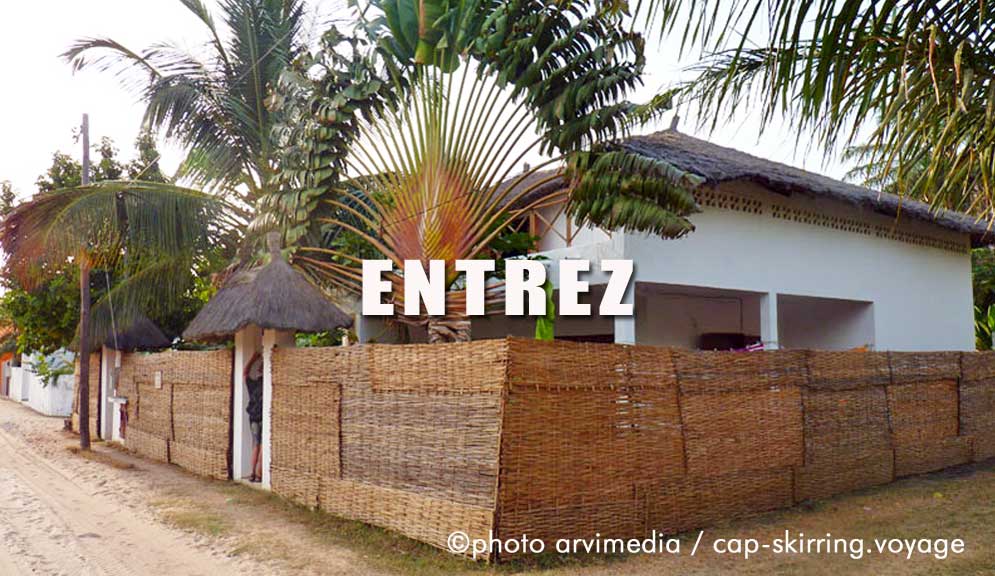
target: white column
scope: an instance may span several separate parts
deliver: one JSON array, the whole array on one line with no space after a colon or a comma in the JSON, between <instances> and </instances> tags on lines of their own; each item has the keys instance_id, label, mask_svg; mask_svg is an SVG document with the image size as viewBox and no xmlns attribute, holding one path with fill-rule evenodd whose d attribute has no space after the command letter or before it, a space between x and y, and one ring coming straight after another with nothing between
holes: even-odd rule
<instances>
[{"instance_id":1,"label":"white column","mask_svg":"<svg viewBox=\"0 0 995 576\"><path fill-rule=\"evenodd\" d=\"M271 425L272 403L272 352L276 342L276 332L272 330L263 330L263 394L262 439L261 453L262 465L262 486L268 490L271 486Z\"/></svg>"},{"instance_id":2,"label":"white column","mask_svg":"<svg viewBox=\"0 0 995 576\"><path fill-rule=\"evenodd\" d=\"M354 327L357 338L357 343L366 343L372 336L369 324L369 320L360 313L357 313L354 318Z\"/></svg>"},{"instance_id":3,"label":"white column","mask_svg":"<svg viewBox=\"0 0 995 576\"><path fill-rule=\"evenodd\" d=\"M630 283L621 302L628 304L633 303L633 314L630 316L614 316L614 342L617 344L636 344L636 316L637 312L635 304L635 298L634 294L635 286L634 278Z\"/></svg>"},{"instance_id":4,"label":"white column","mask_svg":"<svg viewBox=\"0 0 995 576\"><path fill-rule=\"evenodd\" d=\"M761 296L760 305L761 319L761 339L765 350L774 350L779 349L778 322L777 292L770 292Z\"/></svg>"},{"instance_id":5,"label":"white column","mask_svg":"<svg viewBox=\"0 0 995 576\"><path fill-rule=\"evenodd\" d=\"M244 462L244 438L246 423L243 416L246 397L244 375L244 367L251 355L246 356L246 330L244 329L235 333L233 384L232 444L231 450L232 456L232 480L238 480L243 478Z\"/></svg>"},{"instance_id":6,"label":"white column","mask_svg":"<svg viewBox=\"0 0 995 576\"><path fill-rule=\"evenodd\" d=\"M271 489L271 467L272 409L273 387L272 353L275 347L294 347L294 336L293 332L271 330L267 329L263 333L262 340L263 372L263 410L261 456L262 462L262 486L267 489Z\"/></svg>"},{"instance_id":7,"label":"white column","mask_svg":"<svg viewBox=\"0 0 995 576\"><path fill-rule=\"evenodd\" d=\"M102 346L101 351L100 374L100 390L99 388L100 400L98 405L99 415L101 425L97 433L99 437L108 440L112 438L113 423L111 417L111 408L109 405L109 399L111 395L111 378L112 368L110 360L114 357L115 352L106 346Z\"/></svg>"},{"instance_id":8,"label":"white column","mask_svg":"<svg viewBox=\"0 0 995 576\"><path fill-rule=\"evenodd\" d=\"M232 474L233 480L237 480L250 477L252 473L251 466L252 440L246 409L249 401L244 375L245 368L258 348L260 341L260 329L254 326L248 326L235 334L235 357L233 378L232 451Z\"/></svg>"}]
</instances>

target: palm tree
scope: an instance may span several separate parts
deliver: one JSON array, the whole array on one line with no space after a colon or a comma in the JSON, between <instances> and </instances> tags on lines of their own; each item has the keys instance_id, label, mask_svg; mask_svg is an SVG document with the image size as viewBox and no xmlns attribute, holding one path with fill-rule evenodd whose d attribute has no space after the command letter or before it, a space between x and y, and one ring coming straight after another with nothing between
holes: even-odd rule
<instances>
[{"instance_id":1,"label":"palm tree","mask_svg":"<svg viewBox=\"0 0 995 576\"><path fill-rule=\"evenodd\" d=\"M678 88L676 92L701 104L701 118L715 122L744 103L760 109L764 122L787 113L796 129L814 131L816 141L826 146L863 144L865 163L873 169L872 181L888 182L897 192L928 200L935 206L968 210L982 218L995 216L995 13L984 0L876 2L841 0L833 2L801 2L756 0L728 3L717 0L651 0L638 4L649 26L682 35L684 47L701 49L707 55L696 68L699 76Z\"/></svg>"},{"instance_id":2,"label":"palm tree","mask_svg":"<svg viewBox=\"0 0 995 576\"><path fill-rule=\"evenodd\" d=\"M523 201L533 190L553 180L564 181L569 213L581 224L647 231L674 238L693 229L686 217L697 208L691 192L699 180L669 164L636 156L615 145L614 138L657 111L662 102L637 107L623 98L639 81L644 63L642 36L622 31L617 16L600 11L590 2L559 4L525 1L452 3L397 0L371 3L383 15L365 21L372 53L363 53L363 45L331 33L322 56L304 61L290 79L284 103L296 125L285 128L293 154L281 174L298 182L296 200L312 203L304 211L312 224L354 233L395 264L393 302L403 322L427 326L431 341L469 340L469 323L462 315L464 296L454 262L479 256L531 204ZM403 275L408 261L427 266L429 260L445 260L448 294L446 316L403 315ZM301 247L297 260L332 285L359 291L360 258L317 241ZM538 151L549 159L503 186L527 155ZM537 181L528 177L551 164L561 171ZM488 304L501 300L501 283L489 285ZM323 75L308 76L317 62L325 67ZM320 111L309 125L307 111Z\"/></svg>"},{"instance_id":3,"label":"palm tree","mask_svg":"<svg viewBox=\"0 0 995 576\"><path fill-rule=\"evenodd\" d=\"M112 289L115 321L122 326L128 326L153 303L160 305L175 301L184 291L192 260L216 241L215 235L228 225L228 207L221 199L204 193L163 183L106 181L88 186L44 192L14 208L0 223L0 244L7 256L7 272L27 287L71 263L80 269L81 311L79 328L81 448L90 449L88 417L89 395L88 384L90 343L107 337L111 328L109 321L91 323L89 289L91 272L96 269L126 268L130 275Z\"/></svg>"},{"instance_id":4,"label":"palm tree","mask_svg":"<svg viewBox=\"0 0 995 576\"><path fill-rule=\"evenodd\" d=\"M305 27L306 7L304 0L222 0L220 4L223 26L219 26L202 0L179 0L202 24L206 42L206 54L202 56L169 42L155 43L142 50L133 50L110 38L83 38L74 43L62 56L77 70L92 67L117 73L128 88L136 88L146 104L144 121L147 127L186 148L187 154L177 176L189 178L196 186L209 188L234 197L242 206L241 215L248 220L255 202L268 191L274 168L274 150L270 138L275 118L266 105L268 93L284 69L308 44Z\"/></svg>"}]
</instances>

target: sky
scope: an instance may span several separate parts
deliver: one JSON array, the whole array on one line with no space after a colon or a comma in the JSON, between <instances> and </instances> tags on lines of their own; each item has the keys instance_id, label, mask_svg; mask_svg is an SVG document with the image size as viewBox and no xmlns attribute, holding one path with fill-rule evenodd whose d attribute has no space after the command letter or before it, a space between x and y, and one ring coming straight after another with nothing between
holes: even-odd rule
<instances>
[{"instance_id":1,"label":"sky","mask_svg":"<svg viewBox=\"0 0 995 576\"><path fill-rule=\"evenodd\" d=\"M35 192L34 180L50 166L52 154L57 150L80 157L79 145L73 141L73 130L79 126L84 112L89 114L92 143L107 135L114 140L124 161L132 159L133 142L139 131L144 107L135 95L123 89L114 75L91 69L76 73L59 56L73 41L82 37L108 36L135 50L166 39L197 50L206 40L203 27L177 0L33 0L29 2L4 2L0 8L0 180L10 180L19 196L26 199ZM799 144L785 122L774 122L761 132L759 115L749 110L737 111L735 118L711 132L696 129L694 109L678 109L680 130L748 153L841 178L847 169L834 156L827 160L821 149ZM644 87L631 96L633 100L649 99L658 89L670 86L686 75L682 69L694 63L694 57L679 58L676 42L652 40L647 45L647 70ZM162 168L170 173L182 158L182 149L162 143ZM311 5L322 14L331 14L340 9L341 0L312 0ZM656 127L647 127L644 132L668 127L670 120L665 116Z\"/></svg>"}]
</instances>

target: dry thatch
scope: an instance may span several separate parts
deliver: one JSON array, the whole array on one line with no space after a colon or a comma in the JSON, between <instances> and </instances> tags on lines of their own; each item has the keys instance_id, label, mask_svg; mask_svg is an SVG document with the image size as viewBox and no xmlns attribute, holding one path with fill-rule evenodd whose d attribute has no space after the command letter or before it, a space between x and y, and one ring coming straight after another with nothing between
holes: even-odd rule
<instances>
[{"instance_id":1,"label":"dry thatch","mask_svg":"<svg viewBox=\"0 0 995 576\"><path fill-rule=\"evenodd\" d=\"M146 317L142 316L129 326L107 337L103 345L112 349L124 351L147 350L154 350L168 347L171 342L156 324Z\"/></svg>"},{"instance_id":2,"label":"dry thatch","mask_svg":"<svg viewBox=\"0 0 995 576\"><path fill-rule=\"evenodd\" d=\"M910 217L955 231L970 234L973 246L982 246L992 243L995 236L985 223L964 214L947 210L933 210L928 204L886 193L878 192L790 166L756 157L734 149L724 147L671 130L667 130L648 135L628 138L621 145L628 150L650 157L666 161L681 169L703 176L709 184L740 180L755 182L775 192L787 195L799 193L828 198L871 210L892 217Z\"/></svg>"},{"instance_id":3,"label":"dry thatch","mask_svg":"<svg viewBox=\"0 0 995 576\"><path fill-rule=\"evenodd\" d=\"M250 324L271 329L310 332L328 331L352 325L352 319L324 296L321 291L290 265L279 253L279 239L270 235L271 262L267 265L240 272L232 276L211 299L189 325L183 335L186 340L211 340L224 339Z\"/></svg>"},{"instance_id":4,"label":"dry thatch","mask_svg":"<svg viewBox=\"0 0 995 576\"><path fill-rule=\"evenodd\" d=\"M514 199L515 194L534 186L535 188L514 201L512 209L523 209L542 199L566 188L568 183L563 175L561 167L534 172L523 178L521 174L510 177L498 186L498 192L503 195L512 185L515 189L508 193L508 197L502 198L502 205ZM559 174L560 178L550 178ZM545 179L550 181L541 184Z\"/></svg>"}]
</instances>

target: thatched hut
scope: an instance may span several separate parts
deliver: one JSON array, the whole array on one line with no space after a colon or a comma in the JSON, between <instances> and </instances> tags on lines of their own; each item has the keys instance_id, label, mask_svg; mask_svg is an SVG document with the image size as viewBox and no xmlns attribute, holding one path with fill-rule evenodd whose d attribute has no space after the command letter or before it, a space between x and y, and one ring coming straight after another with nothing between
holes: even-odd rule
<instances>
[{"instance_id":1,"label":"thatched hut","mask_svg":"<svg viewBox=\"0 0 995 576\"><path fill-rule=\"evenodd\" d=\"M188 340L221 340L235 336L235 369L233 375L232 477L237 481L253 475L250 462L253 444L245 409L248 404L248 390L246 384L246 372L255 354L261 354L263 387L262 455L262 482L264 487L269 487L270 441L270 420L272 397L272 380L271 357L273 348L294 346L294 332L321 332L351 326L353 319L325 297L323 293L300 272L294 269L281 255L279 234L271 233L267 239L271 257L269 264L237 273L230 277L188 326L183 335Z\"/></svg>"},{"instance_id":2,"label":"thatched hut","mask_svg":"<svg viewBox=\"0 0 995 576\"><path fill-rule=\"evenodd\" d=\"M155 350L170 347L171 341L153 321L142 315L128 326L107 337L103 344L107 349L129 352L139 350Z\"/></svg>"},{"instance_id":3,"label":"thatched hut","mask_svg":"<svg viewBox=\"0 0 995 576\"><path fill-rule=\"evenodd\" d=\"M184 331L183 335L186 340L225 340L247 326L284 331L321 332L351 326L352 319L324 296L321 291L285 260L280 254L279 237L273 233L268 238L272 260L266 265L237 273L227 280Z\"/></svg>"}]
</instances>

